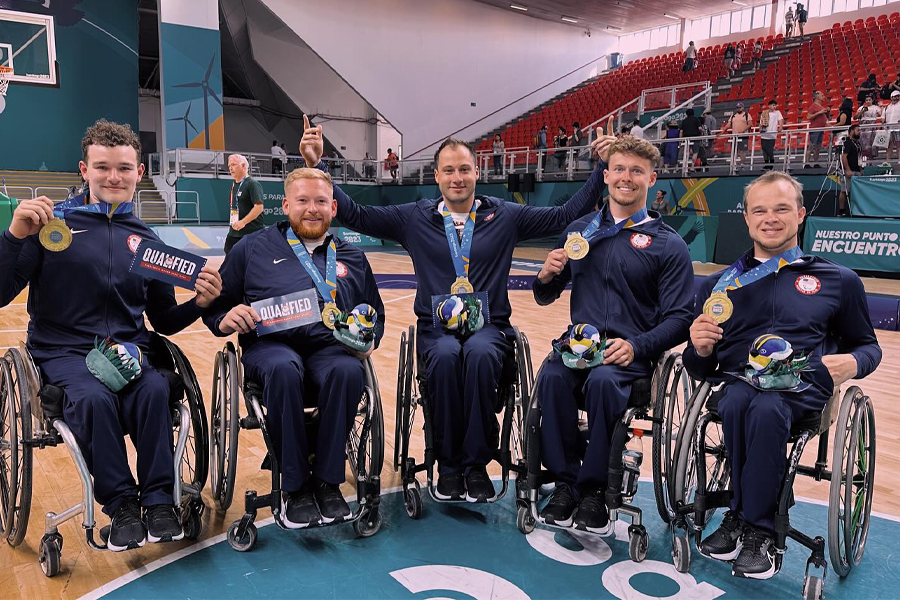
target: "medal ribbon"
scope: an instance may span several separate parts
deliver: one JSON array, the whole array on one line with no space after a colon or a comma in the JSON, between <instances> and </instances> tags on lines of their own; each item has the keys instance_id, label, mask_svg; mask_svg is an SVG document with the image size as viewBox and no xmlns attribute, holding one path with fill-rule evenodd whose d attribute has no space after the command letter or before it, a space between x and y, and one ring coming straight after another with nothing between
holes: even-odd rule
<instances>
[{"instance_id":1,"label":"medal ribbon","mask_svg":"<svg viewBox=\"0 0 900 600\"><path fill-rule=\"evenodd\" d=\"M287 240L297 258L312 279L320 295L325 302L336 303L337 286L336 281L336 246L333 237L329 244L326 257L326 270L324 278L317 268L303 242L297 237L292 228L288 227L287 232Z\"/></svg>"},{"instance_id":2,"label":"medal ribbon","mask_svg":"<svg viewBox=\"0 0 900 600\"><path fill-rule=\"evenodd\" d=\"M725 292L749 285L777 272L784 267L790 264L802 256L803 252L798 245L745 272L745 257L742 257L724 272L713 289L713 293L718 292Z\"/></svg>"},{"instance_id":3,"label":"medal ribbon","mask_svg":"<svg viewBox=\"0 0 900 600\"><path fill-rule=\"evenodd\" d=\"M229 207L230 211L234 209L235 200L239 194L242 186L245 181L246 181L247 177L244 177L241 181L237 186L237 190L234 189L234 182L232 186L230 201L230 205Z\"/></svg>"},{"instance_id":4,"label":"medal ribbon","mask_svg":"<svg viewBox=\"0 0 900 600\"><path fill-rule=\"evenodd\" d=\"M455 270L457 277L463 277L468 278L468 274L470 263L470 255L474 231L476 211L474 203L464 227L461 240L458 239L454 222L451 213L447 208L445 204L441 212L443 217L445 230Z\"/></svg>"},{"instance_id":5,"label":"medal ribbon","mask_svg":"<svg viewBox=\"0 0 900 600\"><path fill-rule=\"evenodd\" d=\"M75 212L80 212L102 214L106 215L131 213L133 210L133 202L129 201L116 204L112 204L102 201L95 203L87 203L71 206L64 206L71 201L82 201L77 197L66 201L54 207L53 211L54 217L64 219L66 215ZM87 202L87 195L85 194L82 199Z\"/></svg>"},{"instance_id":6,"label":"medal ribbon","mask_svg":"<svg viewBox=\"0 0 900 600\"><path fill-rule=\"evenodd\" d=\"M631 228L646 219L648 215L646 209L642 209L619 223L607 226L601 229L600 226L602 220L603 212L598 212L581 234L589 243L594 239L599 239L614 235L623 229Z\"/></svg>"}]
</instances>

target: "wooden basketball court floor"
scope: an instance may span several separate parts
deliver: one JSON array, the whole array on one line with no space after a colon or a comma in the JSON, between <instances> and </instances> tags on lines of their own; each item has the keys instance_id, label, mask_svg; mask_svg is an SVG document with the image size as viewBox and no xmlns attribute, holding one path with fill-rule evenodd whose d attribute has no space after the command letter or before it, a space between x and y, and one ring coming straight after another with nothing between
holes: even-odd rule
<instances>
[{"instance_id":1,"label":"wooden basketball court floor","mask_svg":"<svg viewBox=\"0 0 900 600\"><path fill-rule=\"evenodd\" d=\"M37 550L43 531L45 512L62 510L80 501L82 487L67 451L61 447L35 451L33 504L27 538L16 550L5 544L0 545L0 598L77 598L121 576L190 545L187 541L168 544L148 544L141 550L118 553L92 551L86 546L79 517L59 528L65 539L61 572L54 579L45 578L37 562ZM900 332L876 331L885 356L879 369L860 385L874 401L876 411L878 460L873 510L900 517L900 416L895 411L900 375ZM386 289L381 291L386 310L386 330L382 344L373 356L382 397L385 419L385 462L382 477L382 490L399 485L399 478L392 468L397 368L400 334L415 322L413 311L414 289ZM211 508L205 512L201 540L223 533L230 523L243 514L243 490L269 491L270 472L258 469L266 451L259 431L241 431L237 481L234 504L224 515ZM509 291L514 323L529 337L535 370L550 348L550 342L568 326L568 291L550 307L538 307L529 291ZM187 355L198 376L208 412L214 356L227 340L214 337L200 321L171 338ZM0 352L25 340L28 317L25 306L27 289L10 305L0 310ZM373 251L368 257L376 274L409 274L414 271L407 255ZM798 496L827 501L829 484L799 477L795 490ZM900 281L866 280L867 291L900 296ZM546 249L520 248L515 257L523 260L544 261ZM414 454L421 458L423 443L421 428L417 428L413 441ZM705 275L714 271L717 266L695 263L695 272ZM803 462L810 464L815 460L815 442L808 446ZM644 476L650 476L649 443L645 444ZM535 271L512 269L511 275L532 275ZM191 294L180 289L178 301L186 301ZM208 507L212 505L207 486L203 498ZM98 525L108 523L98 509ZM345 494L353 494L355 488L345 483ZM259 519L270 517L267 511L261 511ZM211 264L220 264L220 257L211 259Z\"/></svg>"}]
</instances>

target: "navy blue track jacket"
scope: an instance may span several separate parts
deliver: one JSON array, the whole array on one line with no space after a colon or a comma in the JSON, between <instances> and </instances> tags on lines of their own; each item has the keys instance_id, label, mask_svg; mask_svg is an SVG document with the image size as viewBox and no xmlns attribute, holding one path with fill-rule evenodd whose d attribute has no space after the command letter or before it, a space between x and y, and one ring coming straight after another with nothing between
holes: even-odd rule
<instances>
[{"instance_id":1,"label":"navy blue track jacket","mask_svg":"<svg viewBox=\"0 0 900 600\"><path fill-rule=\"evenodd\" d=\"M724 331L722 340L717 343L709 357L700 357L690 342L683 356L684 365L694 377L719 381L731 379L724 372L739 372L748 359L749 348L754 338L766 333L779 335L789 342L794 349L812 353L811 362L812 371L801 374L802 379L813 384L813 388L801 394L799 401L811 410L820 410L833 392L833 380L821 360L823 354L850 353L856 358L858 366L857 378L865 377L877 368L882 356L869 315L865 291L860 279L853 271L821 257L805 255L796 262L784 267L778 273L727 293L735 308L731 318L721 325ZM695 298L694 313L697 317L724 269L710 276L704 281ZM758 265L751 250L746 255L748 269Z\"/></svg>"},{"instance_id":2,"label":"navy blue track jacket","mask_svg":"<svg viewBox=\"0 0 900 600\"><path fill-rule=\"evenodd\" d=\"M601 197L605 164L601 160L586 184L564 206L538 207L507 202L495 197L477 196L481 203L477 209L471 253L469 278L476 292L487 292L491 322L500 326L509 325L511 310L508 295L508 280L514 249L520 240L556 235L575 219L593 210ZM385 206L359 206L338 187L333 187L338 206L337 216L346 227L374 237L393 240L405 248L412 258L417 279L417 289L414 309L421 327L432 327L431 296L448 294L456 276L445 232L443 217L437 209L441 199L424 199L413 203Z\"/></svg>"},{"instance_id":3,"label":"navy blue track jacket","mask_svg":"<svg viewBox=\"0 0 900 600\"><path fill-rule=\"evenodd\" d=\"M172 284L142 277L129 271L137 246L143 238L159 240L150 228L132 213L114 214L111 218L104 214L76 212L66 215L66 223L73 233L71 247L58 253L43 249L36 234L19 241L6 229L0 239L0 305L6 306L29 284L27 309L31 318L28 327L28 349L37 360L73 351L85 355L93 348L95 337L109 337L118 342L131 342L147 351L150 337L143 318L145 312L155 330L164 335L171 335L185 328L198 318L202 312L193 299L178 306ZM81 195L68 200L56 208L85 204L85 196Z\"/></svg>"},{"instance_id":4,"label":"navy blue track jacket","mask_svg":"<svg viewBox=\"0 0 900 600\"><path fill-rule=\"evenodd\" d=\"M283 221L242 238L227 256L220 269L224 289L203 317L204 323L217 336L226 336L218 329L218 324L228 311L235 306L315 288L314 282L297 258L286 238L289 221ZM340 310L351 311L357 304L366 303L375 308L377 314L376 337L376 348L384 334L385 320L384 307L370 266L362 250L335 237L337 268L337 303ZM266 335L264 339L283 343L298 351L342 344L333 337L333 332L320 321L292 329ZM323 244L312 252L313 261L321 273L325 273L326 253L332 236L327 236ZM260 339L255 331L239 335L239 343L245 350ZM319 312L325 303L319 296Z\"/></svg>"},{"instance_id":5,"label":"navy blue track jacket","mask_svg":"<svg viewBox=\"0 0 900 600\"><path fill-rule=\"evenodd\" d=\"M654 361L664 352L685 341L690 327L694 280L692 265L686 243L672 228L663 223L658 213L649 210L650 221L619 231L616 235L592 240L590 254L578 261L569 260L561 273L544 285L536 277L533 286L534 297L538 304L547 305L557 300L570 280L572 284L570 311L572 323L590 323L611 338L616 337L627 340L634 347L635 361ZM563 248L568 232L583 231L598 212L596 211L571 224L560 238L556 248ZM613 219L605 206L602 210L602 226L612 225Z\"/></svg>"}]
</instances>

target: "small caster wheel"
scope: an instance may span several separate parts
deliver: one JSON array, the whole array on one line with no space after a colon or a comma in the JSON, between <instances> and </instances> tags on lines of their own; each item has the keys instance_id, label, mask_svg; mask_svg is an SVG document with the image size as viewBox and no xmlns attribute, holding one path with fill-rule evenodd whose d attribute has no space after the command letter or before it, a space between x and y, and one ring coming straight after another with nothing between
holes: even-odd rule
<instances>
[{"instance_id":1,"label":"small caster wheel","mask_svg":"<svg viewBox=\"0 0 900 600\"><path fill-rule=\"evenodd\" d=\"M532 532L535 528L535 521L531 514L529 507L525 506L520 506L517 508L516 523L517 527L520 532L526 535Z\"/></svg>"},{"instance_id":2,"label":"small caster wheel","mask_svg":"<svg viewBox=\"0 0 900 600\"><path fill-rule=\"evenodd\" d=\"M686 573L690 570L691 557L690 544L686 537L677 536L673 538L672 555L674 565L677 571L681 573Z\"/></svg>"},{"instance_id":3,"label":"small caster wheel","mask_svg":"<svg viewBox=\"0 0 900 600\"><path fill-rule=\"evenodd\" d=\"M374 535L380 530L382 523L382 517L379 510L377 508L364 511L358 520L353 523L354 530L359 537L370 537Z\"/></svg>"},{"instance_id":4,"label":"small caster wheel","mask_svg":"<svg viewBox=\"0 0 900 600\"><path fill-rule=\"evenodd\" d=\"M803 596L804 600L823 600L823 591L824 583L822 579L814 576L807 575L805 578L803 588Z\"/></svg>"},{"instance_id":5,"label":"small caster wheel","mask_svg":"<svg viewBox=\"0 0 900 600\"><path fill-rule=\"evenodd\" d=\"M238 539L237 532L240 525L240 520L236 520L229 528L227 532L227 540L232 549L241 552L245 552L251 550L256 543L258 534L256 525L252 523L248 526L246 534L243 538Z\"/></svg>"},{"instance_id":6,"label":"small caster wheel","mask_svg":"<svg viewBox=\"0 0 900 600\"><path fill-rule=\"evenodd\" d=\"M196 540L202 532L202 525L201 514L199 510L193 506L190 506L185 512L182 519L182 523L184 534L184 538L190 540Z\"/></svg>"},{"instance_id":7,"label":"small caster wheel","mask_svg":"<svg viewBox=\"0 0 900 600\"><path fill-rule=\"evenodd\" d=\"M649 537L644 528L629 527L629 556L632 561L638 563L642 562L646 557L649 546Z\"/></svg>"},{"instance_id":8,"label":"small caster wheel","mask_svg":"<svg viewBox=\"0 0 900 600\"><path fill-rule=\"evenodd\" d=\"M412 485L407 486L404 491L404 503L408 516L412 519L416 520L421 517L423 508L422 503L422 498L419 484L417 481Z\"/></svg>"},{"instance_id":9,"label":"small caster wheel","mask_svg":"<svg viewBox=\"0 0 900 600\"><path fill-rule=\"evenodd\" d=\"M54 577L59 573L61 556L61 537L57 535L45 536L41 541L38 554L40 565L43 572L47 577Z\"/></svg>"}]
</instances>

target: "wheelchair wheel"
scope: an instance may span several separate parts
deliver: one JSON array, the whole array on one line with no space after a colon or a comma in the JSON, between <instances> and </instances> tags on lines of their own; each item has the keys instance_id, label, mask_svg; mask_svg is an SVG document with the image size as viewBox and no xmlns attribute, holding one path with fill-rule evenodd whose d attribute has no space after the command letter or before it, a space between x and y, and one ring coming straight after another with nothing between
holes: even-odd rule
<instances>
[{"instance_id":1,"label":"wheelchair wheel","mask_svg":"<svg viewBox=\"0 0 900 600\"><path fill-rule=\"evenodd\" d=\"M514 326L516 336L515 343L515 353L517 373L514 388L515 394L514 413L512 423L512 437L511 441L512 457L514 464L521 460L525 460L525 426L527 413L531 400L531 394L534 378L529 344L527 336Z\"/></svg>"},{"instance_id":2,"label":"wheelchair wheel","mask_svg":"<svg viewBox=\"0 0 900 600\"><path fill-rule=\"evenodd\" d=\"M395 415L395 471L399 469L405 478L405 467L408 456L409 442L415 420L416 406L413 402L415 375L415 326L409 326L408 331L401 334L400 361L398 371L398 380L396 410Z\"/></svg>"},{"instance_id":3,"label":"wheelchair wheel","mask_svg":"<svg viewBox=\"0 0 900 600\"><path fill-rule=\"evenodd\" d=\"M657 509L664 522L669 523L675 516L670 491L673 487L671 480L676 460L675 448L681 424L694 387L693 381L687 373L683 366L680 353L671 353L666 358L658 372L652 410L654 418L661 419L661 423L654 422L652 426L652 457L653 483Z\"/></svg>"},{"instance_id":4,"label":"wheelchair wheel","mask_svg":"<svg viewBox=\"0 0 900 600\"><path fill-rule=\"evenodd\" d=\"M224 511L230 507L234 493L239 426L239 394L240 376L236 352L230 341L221 352L217 353L213 376L212 427L210 438L210 463L212 476L211 481L212 494L218 508Z\"/></svg>"},{"instance_id":5,"label":"wheelchair wheel","mask_svg":"<svg viewBox=\"0 0 900 600\"><path fill-rule=\"evenodd\" d=\"M179 347L163 337L165 344L171 355L175 371L184 383L185 395L185 400L191 416L191 427L188 437L182 462L181 474L183 482L189 486L199 494L203 489L207 481L209 469L209 433L207 417L200 387L195 373L188 360Z\"/></svg>"},{"instance_id":6,"label":"wheelchair wheel","mask_svg":"<svg viewBox=\"0 0 900 600\"><path fill-rule=\"evenodd\" d=\"M359 405L356 416L347 441L346 454L354 478L358 481L380 476L383 465L384 453L384 431L383 414L376 376L372 362L367 358L365 365L367 385Z\"/></svg>"},{"instance_id":7,"label":"wheelchair wheel","mask_svg":"<svg viewBox=\"0 0 900 600\"><path fill-rule=\"evenodd\" d=\"M0 451L3 456L3 468L7 469L9 477L5 474L0 482L5 484L6 489L3 493L3 511L5 515L1 533L12 547L21 545L26 533L30 514L32 495L32 474L33 448L24 441L32 438L32 421L31 396L24 361L18 349L9 349L3 359L2 390L3 402L8 408L8 416L4 413L4 424L9 417L11 425L5 433L0 444L8 445L9 463L5 451Z\"/></svg>"},{"instance_id":8,"label":"wheelchair wheel","mask_svg":"<svg viewBox=\"0 0 900 600\"><path fill-rule=\"evenodd\" d=\"M374 508L365 511L353 525L355 533L360 537L370 537L374 535L380 530L383 520L380 512L378 508Z\"/></svg>"},{"instance_id":9,"label":"wheelchair wheel","mask_svg":"<svg viewBox=\"0 0 900 600\"><path fill-rule=\"evenodd\" d=\"M532 532L535 528L536 523L530 511L530 508L526 506L517 506L516 523L518 530L522 533L526 535Z\"/></svg>"},{"instance_id":10,"label":"wheelchair wheel","mask_svg":"<svg viewBox=\"0 0 900 600\"><path fill-rule=\"evenodd\" d=\"M416 520L421 517L423 508L421 490L421 486L417 480L413 480L412 484L407 484L404 490L404 504L407 514L411 519Z\"/></svg>"},{"instance_id":11,"label":"wheelchair wheel","mask_svg":"<svg viewBox=\"0 0 900 600\"><path fill-rule=\"evenodd\" d=\"M404 388L405 376L406 358L409 351L408 344L408 335L404 330L401 334L399 353L398 376L396 390L395 421L394 444L394 471L399 470L401 463L401 434L404 429L402 418L405 387Z\"/></svg>"},{"instance_id":12,"label":"wheelchair wheel","mask_svg":"<svg viewBox=\"0 0 900 600\"><path fill-rule=\"evenodd\" d=\"M230 547L235 550L241 552L245 552L251 550L255 545L258 538L258 531L256 525L252 523L249 524L246 533L243 538L238 539L237 532L241 521L237 520L227 529L227 541Z\"/></svg>"},{"instance_id":13,"label":"wheelchair wheel","mask_svg":"<svg viewBox=\"0 0 900 600\"><path fill-rule=\"evenodd\" d=\"M874 487L875 461L875 429L874 412L871 402L857 386L851 386L844 395L835 431L828 515L828 544L832 567L839 576L846 576L854 566L858 565L863 555L867 538Z\"/></svg>"}]
</instances>

